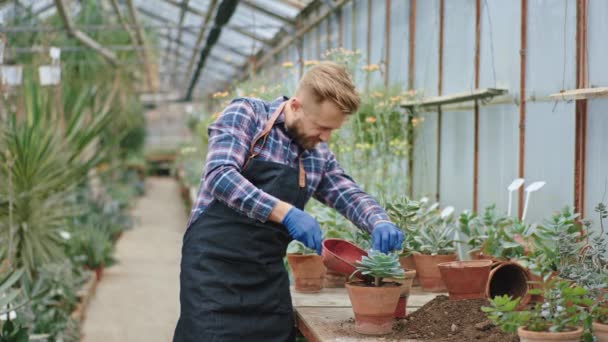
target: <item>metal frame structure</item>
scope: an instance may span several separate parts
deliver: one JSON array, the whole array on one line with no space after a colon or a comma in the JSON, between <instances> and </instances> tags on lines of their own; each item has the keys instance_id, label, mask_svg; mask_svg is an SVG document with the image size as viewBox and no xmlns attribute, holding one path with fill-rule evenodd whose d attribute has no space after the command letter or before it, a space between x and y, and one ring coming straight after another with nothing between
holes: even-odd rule
<instances>
[{"instance_id":1,"label":"metal frame structure","mask_svg":"<svg viewBox=\"0 0 608 342\"><path fill-rule=\"evenodd\" d=\"M100 0L104 15L111 15L117 25L76 25L71 19L77 15L78 7L75 0L0 0L0 17L20 13L26 24L0 26L0 32L16 35L35 32L46 33L64 31L84 46L80 47L73 44L63 47L65 51L75 52L90 49L100 54L112 67L120 67L125 64L116 60L115 51L133 51L147 82L150 91L167 91L159 88L159 84L187 95L188 90L184 85L194 82L195 90L201 89L196 77L210 67L201 65L199 58L205 47L205 39L216 26L214 22L220 15L222 0ZM341 3L349 0L334 1L312 0L239 0L233 18L223 26L227 34L238 39L218 39L216 46L209 55L210 64L222 64L221 70L234 70L235 75L226 75L226 81L240 79L246 76L252 61L263 59L266 63L270 57L275 55L281 39L295 33L302 26L303 18L311 16L318 7L332 8L332 2ZM86 33L99 30L125 30L129 35L131 46L102 46ZM56 13L62 18L63 26L48 26L39 20L42 15L49 16ZM15 54L47 52L41 47L10 46L10 50ZM151 44L149 34L155 35L159 44ZM218 76L221 71L211 71ZM216 86L226 82L214 82ZM319 21L313 20L311 24Z\"/></svg>"}]
</instances>

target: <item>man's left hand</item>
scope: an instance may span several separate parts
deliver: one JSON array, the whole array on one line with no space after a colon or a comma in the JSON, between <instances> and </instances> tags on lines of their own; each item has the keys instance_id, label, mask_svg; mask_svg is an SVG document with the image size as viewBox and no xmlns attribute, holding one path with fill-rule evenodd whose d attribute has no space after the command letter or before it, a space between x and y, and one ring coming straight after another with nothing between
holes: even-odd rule
<instances>
[{"instance_id":1,"label":"man's left hand","mask_svg":"<svg viewBox=\"0 0 608 342\"><path fill-rule=\"evenodd\" d=\"M372 247L374 250L378 250L384 253L387 253L393 250L400 249L404 238L403 234L400 229L391 223L386 222L382 222L375 226L372 232Z\"/></svg>"}]
</instances>

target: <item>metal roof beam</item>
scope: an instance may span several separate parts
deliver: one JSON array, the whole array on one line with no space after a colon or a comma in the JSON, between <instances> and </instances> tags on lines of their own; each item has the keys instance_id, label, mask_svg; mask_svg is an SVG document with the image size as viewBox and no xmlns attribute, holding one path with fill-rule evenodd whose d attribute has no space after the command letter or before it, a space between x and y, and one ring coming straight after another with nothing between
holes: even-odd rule
<instances>
[{"instance_id":1,"label":"metal roof beam","mask_svg":"<svg viewBox=\"0 0 608 342\"><path fill-rule=\"evenodd\" d=\"M84 33L80 31L75 29L68 12L62 0L54 0L59 14L70 35L83 44L87 46L95 51L105 58L110 64L114 66L118 64L118 61L116 56L113 52L106 49L101 45Z\"/></svg>"},{"instance_id":2,"label":"metal roof beam","mask_svg":"<svg viewBox=\"0 0 608 342\"><path fill-rule=\"evenodd\" d=\"M267 9L256 4L250 0L241 0L241 3L246 6L252 9L262 13L267 16L273 19L280 21L286 25L295 26L295 21L293 20L277 14L268 9Z\"/></svg>"}]
</instances>

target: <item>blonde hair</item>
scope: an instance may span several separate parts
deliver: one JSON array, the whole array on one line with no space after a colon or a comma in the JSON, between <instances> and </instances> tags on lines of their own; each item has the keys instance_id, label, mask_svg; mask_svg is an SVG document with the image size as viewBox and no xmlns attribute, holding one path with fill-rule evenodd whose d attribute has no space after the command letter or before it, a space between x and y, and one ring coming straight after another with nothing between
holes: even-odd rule
<instances>
[{"instance_id":1,"label":"blonde hair","mask_svg":"<svg viewBox=\"0 0 608 342\"><path fill-rule=\"evenodd\" d=\"M348 115L357 111L360 104L360 97L347 70L342 66L333 62L321 62L306 72L299 82L296 94L299 95L304 91L308 91L315 99L317 103L321 103L327 100L336 104L342 112Z\"/></svg>"}]
</instances>

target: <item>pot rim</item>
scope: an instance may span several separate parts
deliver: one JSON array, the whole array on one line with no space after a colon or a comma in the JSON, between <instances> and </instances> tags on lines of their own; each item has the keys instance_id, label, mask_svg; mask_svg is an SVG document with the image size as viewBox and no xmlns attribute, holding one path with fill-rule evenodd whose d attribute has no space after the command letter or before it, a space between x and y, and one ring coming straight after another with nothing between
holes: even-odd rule
<instances>
[{"instance_id":1,"label":"pot rim","mask_svg":"<svg viewBox=\"0 0 608 342\"><path fill-rule=\"evenodd\" d=\"M582 335L583 331L583 327L578 327L574 330L570 331L559 332L541 331L531 331L524 328L526 327L521 326L517 328L517 333L519 337L522 334L530 336L533 335L550 334L554 336L567 336L572 335L570 336L575 337L579 335Z\"/></svg>"},{"instance_id":2,"label":"pot rim","mask_svg":"<svg viewBox=\"0 0 608 342\"><path fill-rule=\"evenodd\" d=\"M381 286L380 287L372 286L365 286L366 283L362 281L348 281L344 284L347 286L357 287L370 288L378 289L387 288L401 287L403 285L402 284L395 282L383 282ZM382 286L386 284L389 284L393 286Z\"/></svg>"},{"instance_id":3,"label":"pot rim","mask_svg":"<svg viewBox=\"0 0 608 342\"><path fill-rule=\"evenodd\" d=\"M310 254L294 253L287 253L286 256L296 258L300 258L317 257L321 257L321 256L315 253L314 254Z\"/></svg>"},{"instance_id":4,"label":"pot rim","mask_svg":"<svg viewBox=\"0 0 608 342\"><path fill-rule=\"evenodd\" d=\"M439 263L438 267L442 268L457 269L480 268L489 267L493 264L493 261L488 259L489 260L470 260L458 261L454 261Z\"/></svg>"}]
</instances>

